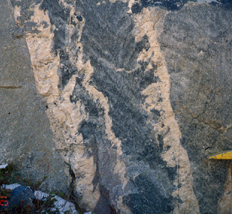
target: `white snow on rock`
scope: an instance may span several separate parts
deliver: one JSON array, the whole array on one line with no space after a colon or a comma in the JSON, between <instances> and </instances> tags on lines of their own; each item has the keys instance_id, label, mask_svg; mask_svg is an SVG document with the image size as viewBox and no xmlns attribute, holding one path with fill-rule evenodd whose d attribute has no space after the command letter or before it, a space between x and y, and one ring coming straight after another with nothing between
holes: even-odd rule
<instances>
[{"instance_id":1,"label":"white snow on rock","mask_svg":"<svg viewBox=\"0 0 232 214\"><path fill-rule=\"evenodd\" d=\"M3 169L7 167L9 165L7 164L3 164L5 165L0 165L0 169Z\"/></svg>"},{"instance_id":2,"label":"white snow on rock","mask_svg":"<svg viewBox=\"0 0 232 214\"><path fill-rule=\"evenodd\" d=\"M77 210L75 209L75 205L72 203L67 201L60 197L53 194L53 199L54 197L57 201L54 202L55 207L54 210L52 209L50 210L54 211L58 208L61 214L64 214L66 210L67 211L71 211L72 214L79 214ZM41 191L34 191L34 196L35 194L36 199L41 200L46 200L46 198L50 195ZM12 190L17 187L22 185L15 183L13 184L5 185L4 183L1 187L1 189L10 189ZM92 212L86 212L83 214L92 214Z\"/></svg>"},{"instance_id":3,"label":"white snow on rock","mask_svg":"<svg viewBox=\"0 0 232 214\"><path fill-rule=\"evenodd\" d=\"M56 208L58 208L61 213L62 214L66 211L70 210L73 214L78 214L78 213L75 208L75 205L73 203L69 202L58 196L54 196L54 198L57 200L54 204Z\"/></svg>"},{"instance_id":4,"label":"white snow on rock","mask_svg":"<svg viewBox=\"0 0 232 214\"><path fill-rule=\"evenodd\" d=\"M73 214L78 214L78 211L76 211L75 206L73 203L69 202L58 196L54 195L53 196L52 198L55 198L57 201L54 202L55 208L50 210L55 212L56 208L58 208L61 214L64 214L65 211L71 211L72 213ZM45 199L46 201L46 198L50 195L41 191L35 191L34 194L36 198L36 199L40 200Z\"/></svg>"},{"instance_id":5,"label":"white snow on rock","mask_svg":"<svg viewBox=\"0 0 232 214\"><path fill-rule=\"evenodd\" d=\"M8 189L12 190L19 186L22 186L20 184L16 183L12 184L8 184L10 185L6 184L3 184L1 187L1 189Z\"/></svg>"},{"instance_id":6,"label":"white snow on rock","mask_svg":"<svg viewBox=\"0 0 232 214\"><path fill-rule=\"evenodd\" d=\"M35 191L34 194L36 198L36 199L41 200L44 198L46 198L50 195L41 191Z\"/></svg>"}]
</instances>

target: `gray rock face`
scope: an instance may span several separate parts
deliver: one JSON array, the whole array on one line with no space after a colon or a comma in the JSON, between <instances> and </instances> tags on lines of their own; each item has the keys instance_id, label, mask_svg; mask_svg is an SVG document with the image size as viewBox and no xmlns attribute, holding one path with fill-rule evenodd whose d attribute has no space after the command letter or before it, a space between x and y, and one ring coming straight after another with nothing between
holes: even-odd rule
<instances>
[{"instance_id":1,"label":"gray rock face","mask_svg":"<svg viewBox=\"0 0 232 214\"><path fill-rule=\"evenodd\" d=\"M22 47L21 42L25 43L29 49L22 49L29 71L33 71L36 89L35 91L32 73L30 83L34 93L22 102L28 102L26 110L17 111L27 113L24 124L28 124L25 129L34 134L33 139L25 137L25 147L20 148L23 153L33 141L34 148L27 156L22 156L18 162L23 166L22 173L27 174L26 167L30 166L33 173L39 161L46 165L45 159L51 154L49 167L54 173L54 181L48 185L56 185L66 177L63 172L70 176L77 197L83 197L79 204L87 210L96 213L163 213L228 213L230 201L228 168L228 162L209 161L205 157L215 152L231 148L231 95L231 38L231 5L229 1L204 1L193 2L187 1L142 1L113 0L97 2L93 0L61 0L17 1L11 0L14 11L14 18L18 28L12 26L13 36L12 41L21 41L14 47ZM20 135L4 134L5 139L12 139L0 145L7 149L14 147L19 136L24 136L25 131L18 131ZM8 119L4 119L6 130L21 130L23 123L9 129ZM11 151L5 155L5 160L16 160ZM18 61L13 60L16 65L22 64L22 58ZM15 100L13 94L8 94L9 100ZM26 88L27 80L20 85ZM33 104L32 99L36 99L37 105ZM61 177L55 174L59 170ZM31 121L37 121L35 126Z\"/></svg>"},{"instance_id":2,"label":"gray rock face","mask_svg":"<svg viewBox=\"0 0 232 214\"><path fill-rule=\"evenodd\" d=\"M209 162L204 157L213 153L232 149L231 138L231 131L232 85L232 64L231 59L232 49L232 40L230 24L232 20L231 10L225 10L215 7L200 5L196 7L187 7L180 11L177 16L171 14L167 16L163 32L160 37L161 46L165 56L170 75L171 83L170 97L172 105L182 133L181 143L187 151L192 166L193 182L193 187L198 200L201 213L216 213L218 200L222 195L226 178L226 173L229 161Z\"/></svg>"},{"instance_id":3,"label":"gray rock face","mask_svg":"<svg viewBox=\"0 0 232 214\"><path fill-rule=\"evenodd\" d=\"M120 139L123 154L127 160L129 180L127 188L132 188L133 192L123 197L123 203L129 207L133 213L141 213L139 212L151 213L170 212L173 208L173 200L171 195L171 191L167 190L167 194L165 197L160 183L151 177L157 176L150 172L143 172L135 177L138 172L143 170L143 165L147 165L150 170L159 171L161 175L161 179L166 187L172 185L176 172L176 167L167 167L161 156L163 149L163 140L160 134L157 140L155 134L147 135L152 132L153 126L147 122L151 120L157 121L161 112L153 108L150 115L141 107L146 97L140 93L151 84L155 84L160 81L158 77L154 76L155 65L147 71L147 67L150 61L145 61L138 62L139 66L136 69L138 55L143 49L149 50L149 42L146 34L141 41L136 42L132 31L134 27L134 23L127 13L127 8L125 3L120 2L110 3L111 11L108 10L109 5L90 9L88 6L94 4L93 1L85 1L85 3L77 6L83 7L83 16L87 17L85 27L82 34L82 42L84 52L89 59L95 71L90 80L92 85L105 96L110 104L109 115L112 119L112 130L117 138ZM81 86L81 80L77 80L72 96L76 95L75 98L81 100L90 116L88 120L83 122L79 131L83 136L85 144L91 146L92 150L96 147L107 149L114 145L103 136L105 131L103 127L98 132L94 131L102 124L98 122L102 110L84 100L88 97L80 90ZM113 186L120 185L118 177L114 172L117 155L114 146L112 152L106 156L96 158L100 175L96 182L104 186L107 186L108 192L112 191ZM91 154L95 156L102 152L98 152ZM104 166L107 166L107 171L103 170ZM140 167L137 163L143 162ZM135 165L131 170L130 165ZM126 70L132 71L128 74ZM71 96L71 101L75 101ZM118 72L117 69L123 69ZM109 183L112 187L108 187ZM151 206L153 203L155 207Z\"/></svg>"},{"instance_id":4,"label":"gray rock face","mask_svg":"<svg viewBox=\"0 0 232 214\"><path fill-rule=\"evenodd\" d=\"M0 70L1 74L0 79L0 103L1 107L0 116L1 120L0 127L0 163L7 163L13 162L25 177L34 181L43 180L45 174L49 177L43 185L50 190L56 188L65 191L68 181L67 177L63 172L65 165L61 160L60 155L54 152L53 135L49 125L49 121L45 113L46 104L36 91L35 84L30 58L25 39L18 35L18 28L14 21L13 10L6 1L0 1L1 22L0 27L1 32L0 47Z\"/></svg>"}]
</instances>

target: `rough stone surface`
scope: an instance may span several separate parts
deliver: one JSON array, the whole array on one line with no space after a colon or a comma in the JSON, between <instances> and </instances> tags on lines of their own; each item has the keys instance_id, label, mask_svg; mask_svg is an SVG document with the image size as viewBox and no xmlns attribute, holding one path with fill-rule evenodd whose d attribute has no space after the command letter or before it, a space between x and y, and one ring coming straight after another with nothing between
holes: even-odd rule
<instances>
[{"instance_id":1,"label":"rough stone surface","mask_svg":"<svg viewBox=\"0 0 232 214\"><path fill-rule=\"evenodd\" d=\"M206 161L205 156L224 150L232 150L231 138L232 118L231 112L232 102L232 64L231 60L232 52L232 31L230 24L232 20L231 11L207 5L198 5L193 7L189 5L179 12L177 16L169 14L166 18L167 21L164 26L164 32L160 35L161 48L165 56L171 80L170 100L182 134L181 143L186 150L192 167L191 169L193 177L193 187L198 200L201 213L213 213L217 210L218 202L222 195L226 179L227 171L228 161Z\"/></svg>"},{"instance_id":2,"label":"rough stone surface","mask_svg":"<svg viewBox=\"0 0 232 214\"><path fill-rule=\"evenodd\" d=\"M29 187L25 186L20 186L16 188L11 192L11 196L9 202L8 200L9 205L6 207L11 211L13 211L15 205L19 207L21 205L26 206L28 205L32 207L34 206L32 201L36 198L35 197L32 191ZM23 204L22 202L23 200Z\"/></svg>"},{"instance_id":3,"label":"rough stone surface","mask_svg":"<svg viewBox=\"0 0 232 214\"><path fill-rule=\"evenodd\" d=\"M35 182L43 180L44 175L49 176L43 184L43 188L49 190L58 188L63 191L67 191L68 179L64 172L65 165L60 155L54 151L55 148L53 140L53 134L50 127L48 118L45 113L46 103L38 94L35 87L35 81L30 60L30 56L25 38L19 36L19 29L14 20L14 10L6 0L0 1L0 59L0 104L1 108L0 115L0 163L9 163L13 162L26 178Z\"/></svg>"},{"instance_id":4,"label":"rough stone surface","mask_svg":"<svg viewBox=\"0 0 232 214\"><path fill-rule=\"evenodd\" d=\"M32 173L40 159L43 164L50 153L53 162L48 166L57 173L59 165L60 175L54 175L55 180L52 185L69 175L71 185L75 185L75 197L81 197L80 205L87 210L96 213L148 214L163 213L228 213L230 208L230 175L228 169L228 161L209 161L205 157L213 153L232 148L231 122L232 63L231 58L232 36L232 13L230 1L197 1L113 0L106 1L84 0L39 0L21 1L11 0L8 5L14 10L15 24L9 25L8 29L12 32L11 40L4 40L12 43L22 54L17 54L11 59L14 66L28 66L16 77L9 72L10 68L2 69L6 77L3 82L10 80L16 81L9 84L15 87L0 88L5 93L19 93L5 95L6 113L13 105L18 106L18 123L4 117L3 141L1 145L8 153L0 154L5 160L14 159L12 147L23 152L33 142L33 149L27 157L21 155L17 163L23 167L22 173L27 173L26 166L31 166ZM20 147L13 147L25 134L25 129L34 137L25 137ZM25 95L20 92L25 88L30 88L25 92L28 97L24 99ZM0 59L6 63L9 57ZM22 78L27 74L30 79ZM24 123L19 119L23 117Z\"/></svg>"}]
</instances>

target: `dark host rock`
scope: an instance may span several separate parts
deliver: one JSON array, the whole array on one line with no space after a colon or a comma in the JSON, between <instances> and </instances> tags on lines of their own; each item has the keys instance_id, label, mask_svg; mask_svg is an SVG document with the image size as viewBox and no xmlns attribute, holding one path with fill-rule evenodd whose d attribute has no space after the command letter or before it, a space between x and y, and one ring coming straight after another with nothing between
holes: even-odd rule
<instances>
[{"instance_id":1,"label":"dark host rock","mask_svg":"<svg viewBox=\"0 0 232 214\"><path fill-rule=\"evenodd\" d=\"M22 205L24 207L28 205L32 207L34 206L32 202L35 198L34 194L30 188L26 186L20 186L16 188L11 192L11 196L8 202L9 202L9 204L7 208L9 208L9 210L14 211L14 206L17 205L18 207ZM23 204L22 202L23 200Z\"/></svg>"}]
</instances>

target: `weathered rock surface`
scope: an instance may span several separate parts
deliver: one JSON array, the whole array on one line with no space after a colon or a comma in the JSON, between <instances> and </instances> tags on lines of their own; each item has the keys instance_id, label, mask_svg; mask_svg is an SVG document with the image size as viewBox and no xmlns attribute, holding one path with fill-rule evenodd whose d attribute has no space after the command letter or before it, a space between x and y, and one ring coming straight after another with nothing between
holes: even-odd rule
<instances>
[{"instance_id":1,"label":"weathered rock surface","mask_svg":"<svg viewBox=\"0 0 232 214\"><path fill-rule=\"evenodd\" d=\"M122 0L97 1L93 0L34 0L22 1L11 0L6 8L14 10L14 19L8 15L9 25L2 25L1 29L5 30L0 48L5 49L3 41L8 44L13 43L13 51L9 52L14 57L7 57L7 52L0 58L5 64L10 60L13 67L3 67L1 78L2 102L5 107L1 114L2 125L1 132L1 159L5 161L14 160L21 168L22 173L27 173L27 167L31 166L30 172L47 170L47 163L54 179L47 184L51 188L61 188L59 181L64 180L63 186L68 185L65 178L69 176L70 183L75 185L76 197L82 197L81 206L95 213L165 213L228 213L230 208L230 191L228 162L209 161L205 157L215 152L232 148L231 122L232 92L232 35L232 16L231 3L227 1L204 1L192 2L188 1ZM21 65L25 69L18 69Z\"/></svg>"},{"instance_id":2,"label":"weathered rock surface","mask_svg":"<svg viewBox=\"0 0 232 214\"><path fill-rule=\"evenodd\" d=\"M33 199L35 199L34 193L33 192L29 187L25 186L20 186L16 188L11 192L11 196L9 202L8 200L9 205L7 207L11 212L14 211L16 205L18 207L23 206L27 206L34 207L33 203Z\"/></svg>"},{"instance_id":3,"label":"weathered rock surface","mask_svg":"<svg viewBox=\"0 0 232 214\"><path fill-rule=\"evenodd\" d=\"M232 30L230 26L232 19L231 10L226 10L208 5L200 5L193 7L190 5L181 10L176 17L170 13L166 18L167 21L164 26L164 30L159 39L161 43L162 50L165 56L171 80L170 100L182 134L181 141L181 145L186 149L191 165L191 170L193 177L193 188L198 201L201 213L216 213L217 207L219 206L218 201L222 196L224 190L227 172L228 161L207 161L204 156L223 150L232 150L232 127L231 123L232 119L231 111L232 107L232 64L231 60L232 54Z\"/></svg>"},{"instance_id":4,"label":"weathered rock surface","mask_svg":"<svg viewBox=\"0 0 232 214\"><path fill-rule=\"evenodd\" d=\"M0 63L0 104L1 108L0 115L0 163L7 163L13 162L26 178L36 181L42 181L45 175L49 177L43 184L44 188L49 190L57 188L61 191L67 191L68 178L64 171L65 165L60 155L54 151L55 147L53 140L53 134L50 127L48 118L45 112L46 106L42 97L38 95L35 86L35 81L30 60L30 56L25 39L18 35L18 28L15 23L13 13L13 9L7 1L0 1Z\"/></svg>"}]
</instances>

